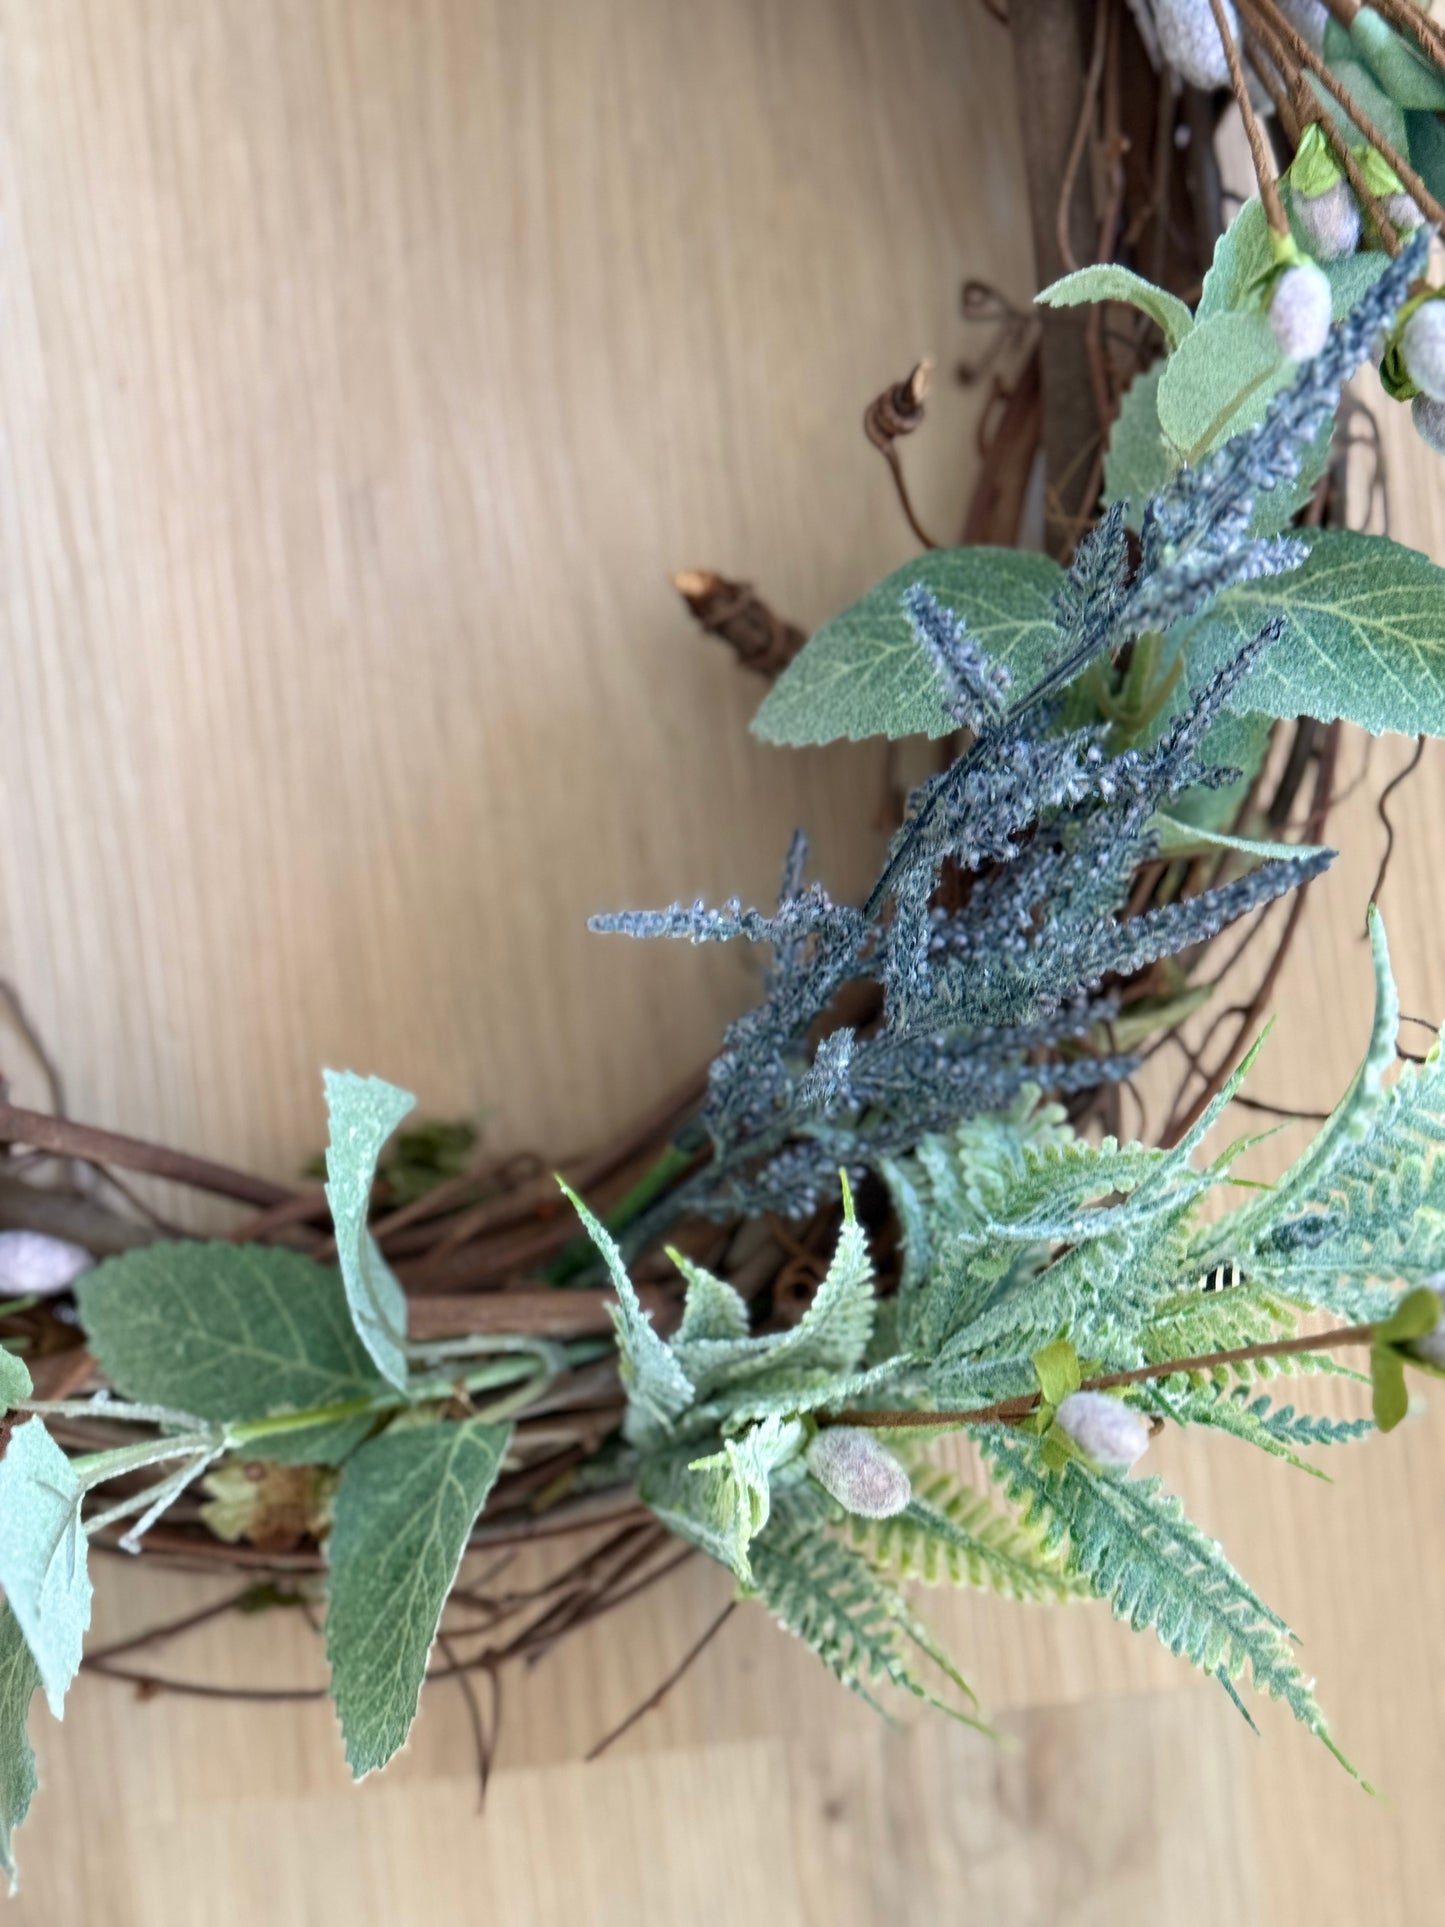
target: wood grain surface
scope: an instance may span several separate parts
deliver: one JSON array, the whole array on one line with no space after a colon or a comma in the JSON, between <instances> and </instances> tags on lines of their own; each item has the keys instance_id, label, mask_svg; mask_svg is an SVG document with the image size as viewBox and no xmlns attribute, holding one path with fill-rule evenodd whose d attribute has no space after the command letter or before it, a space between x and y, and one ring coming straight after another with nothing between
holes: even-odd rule
<instances>
[{"instance_id":1,"label":"wood grain surface","mask_svg":"<svg viewBox=\"0 0 1445 1927\"><path fill-rule=\"evenodd\" d=\"M808 625L912 552L858 415L924 349L944 363L971 349L956 303L966 273L1030 292L1006 35L966 0L729 0L708 9L652 0L0 0L0 705L0 961L58 1058L75 1114L288 1177L322 1134L319 1065L345 1062L411 1085L433 1113L483 1112L497 1145L574 1149L626 1121L696 1063L753 987L751 959L588 938L592 908L770 889L793 822L809 822L830 884L853 891L876 859L885 769L875 746L800 755L762 749L744 730L760 689L687 625L666 578L684 564L745 576ZM432 1693L409 1751L384 1777L351 1789L328 1708L152 1699L85 1677L61 1727L35 1714L45 1785L21 1842L23 1927L373 1927L923 1923L1407 1923L1438 1919L1445 1594L1445 1400L1394 1438L1341 1457L1328 1487L1221 1442L1163 1439L1158 1465L1295 1626L1341 1741L1382 1789L1372 1801L1275 1708L1252 1738L1219 1692L1090 1608L1049 1615L953 1597L928 1603L1014 1744L1003 1751L936 1719L884 1727L754 1611L736 1613L673 1697L596 1766L580 1756L666 1674L725 1602L726 1580L698 1564L507 1687L502 1762L480 1819L466 1707L451 1688ZM1343 1089L1368 1031L1369 970L1359 928L1383 841L1372 798L1410 746L1348 742L1340 863L1313 892L1254 1088L1266 1100L1323 1108ZM1445 765L1435 745L1395 807L1397 850L1383 898L1407 1011L1445 1013L1438 879ZM316 1683L315 1635L296 1611L204 1628L165 1656L174 1673L226 1682ZM909 464L928 520L958 526L980 397L945 382ZM95 1637L113 1640L219 1592L218 1583L100 1562ZM1386 423L1395 533L1445 559L1440 470L1392 410ZM43 1082L12 1038L4 1061L19 1102L44 1102Z\"/></svg>"}]
</instances>

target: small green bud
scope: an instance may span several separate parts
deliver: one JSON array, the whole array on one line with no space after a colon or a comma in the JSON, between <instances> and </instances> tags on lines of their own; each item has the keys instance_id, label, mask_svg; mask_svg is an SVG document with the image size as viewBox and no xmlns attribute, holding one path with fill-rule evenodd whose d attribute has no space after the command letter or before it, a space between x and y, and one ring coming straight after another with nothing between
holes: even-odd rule
<instances>
[{"instance_id":1,"label":"small green bud","mask_svg":"<svg viewBox=\"0 0 1445 1927\"><path fill-rule=\"evenodd\" d=\"M851 1514L871 1518L885 1518L904 1511L912 1499L911 1482L906 1468L866 1427L830 1426L819 1430L806 1448L805 1461L812 1476Z\"/></svg>"},{"instance_id":2,"label":"small green bud","mask_svg":"<svg viewBox=\"0 0 1445 1927\"><path fill-rule=\"evenodd\" d=\"M1082 1454L1102 1467L1130 1469L1147 1449L1150 1437L1148 1425L1137 1411L1104 1393L1081 1391L1070 1394L1057 1408L1055 1422Z\"/></svg>"}]
</instances>

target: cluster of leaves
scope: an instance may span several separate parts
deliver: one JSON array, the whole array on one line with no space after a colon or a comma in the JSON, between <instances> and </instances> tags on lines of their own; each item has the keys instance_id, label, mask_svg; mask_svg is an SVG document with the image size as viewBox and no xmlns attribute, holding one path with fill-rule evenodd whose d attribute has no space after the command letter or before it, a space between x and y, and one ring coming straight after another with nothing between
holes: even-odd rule
<instances>
[{"instance_id":1,"label":"cluster of leaves","mask_svg":"<svg viewBox=\"0 0 1445 1927\"><path fill-rule=\"evenodd\" d=\"M1211 808L1263 745L1259 715L1341 715L1416 729L1445 721L1438 638L1445 573L1378 538L1335 535L1310 544L1279 532L1333 420L1341 386L1400 304L1425 253L1422 236L1367 287L1322 352L1248 416L1223 414L1213 441L1151 477L1134 567L1122 498L1082 543L1068 572L1039 556L983 549L928 554L812 638L763 705L755 727L775 741L802 742L872 732L966 730L972 741L947 770L918 788L866 905L842 907L803 881L804 844L795 840L776 912L697 906L594 918L593 928L633 935L769 943L775 955L764 1001L729 1028L700 1120L713 1155L678 1204L707 1212L808 1211L839 1167L875 1169L958 1117L998 1110L1029 1080L1066 1093L1127 1073L1132 1062L1084 1048L1113 1014L1107 985L1211 937L1223 924L1318 872L1328 852L1229 842ZM1138 866L1161 852L1205 849L1229 860L1228 879L1192 898L1122 916ZM1150 724L1124 743L1099 720L1078 723L1078 687L1128 653L1128 673L1158 691ZM814 1039L842 989L863 982L882 990L882 1021ZM1247 221L1222 242L1212 289L1237 272ZM1412 593L1435 654L1399 647ZM1196 323L1179 303L1170 324L1184 354ZM638 1242L659 1228L655 1214L640 1221Z\"/></svg>"},{"instance_id":2,"label":"cluster of leaves","mask_svg":"<svg viewBox=\"0 0 1445 1927\"><path fill-rule=\"evenodd\" d=\"M532 1399L567 1361L559 1348L531 1340L476 1340L431 1346L407 1341L404 1295L367 1230L367 1208L384 1145L414 1100L379 1080L327 1073L330 1143L325 1163L339 1259L334 1268L281 1248L189 1241L157 1242L100 1265L80 1285L77 1304L87 1343L115 1393L53 1406L34 1400L25 1362L0 1348L0 1413L12 1426L0 1467L0 1865L14 1878L12 1839L37 1786L26 1722L37 1686L58 1718L79 1665L92 1602L86 1545L95 1532L132 1519L124 1544L132 1547L191 1482L205 1478L213 1496L203 1511L223 1537L256 1530L258 1514L329 1533L327 1647L332 1691L348 1761L357 1778L384 1764L402 1745L414 1714L439 1619L473 1525L501 1469L512 1433L507 1415ZM46 1419L112 1420L126 1442L82 1458L67 1458ZM108 1504L101 1488L154 1466L160 1478ZM238 1476L242 1463L265 1472L260 1482ZM456 1416L459 1389L471 1408Z\"/></svg>"},{"instance_id":3,"label":"cluster of leaves","mask_svg":"<svg viewBox=\"0 0 1445 1927\"><path fill-rule=\"evenodd\" d=\"M1445 1266L1445 1066L1439 1046L1389 1084L1399 1013L1382 928L1373 921L1378 1002L1368 1055L1339 1106L1283 1180L1221 1220L1202 1210L1252 1139L1202 1162L1202 1148L1248 1069L1247 1062L1186 1138L1169 1151L1077 1137L1058 1108L1025 1093L1006 1114L966 1121L886 1170L908 1255L896 1297L877 1300L865 1241L848 1199L835 1259L800 1324L782 1332L750 1336L747 1306L727 1284L679 1257L687 1293L681 1327L665 1340L644 1316L616 1244L582 1209L617 1287L616 1325L639 1494L671 1528L713 1556L855 1691L890 1682L971 1719L969 1709L938 1699L918 1667L926 1658L963 1691L961 1674L898 1591L901 1578L946 1579L1019 1598L1054 1601L1090 1592L1236 1693L1244 1673L1333 1747L1286 1627L1155 1478L1129 1478L1093 1463L1043 1417L1027 1427L982 1417L969 1426L1013 1515L932 1467L917 1467L907 1508L884 1520L851 1516L810 1474L809 1443L839 1410L892 1414L880 1438L916 1438L939 1415L1053 1390L1059 1351L1094 1374L1162 1366L1291 1335L1302 1312L1387 1321L1407 1293ZM1338 1370L1322 1353L1298 1353L1205 1369L1166 1371L1122 1393L1139 1412L1229 1433L1298 1465L1300 1450L1362 1437L1371 1424L1298 1414L1257 1385L1281 1373ZM1242 1283L1204 1294L1198 1280L1224 1256L1239 1266Z\"/></svg>"}]
</instances>

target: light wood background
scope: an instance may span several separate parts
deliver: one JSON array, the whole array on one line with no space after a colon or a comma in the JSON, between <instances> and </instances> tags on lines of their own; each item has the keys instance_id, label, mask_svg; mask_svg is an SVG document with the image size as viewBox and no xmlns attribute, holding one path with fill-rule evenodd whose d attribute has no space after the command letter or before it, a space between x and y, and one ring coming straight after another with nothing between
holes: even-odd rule
<instances>
[{"instance_id":1,"label":"light wood background","mask_svg":"<svg viewBox=\"0 0 1445 1927\"><path fill-rule=\"evenodd\" d=\"M732 0L704 9L654 0L0 0L0 802L0 960L60 1058L75 1114L287 1175L321 1137L320 1063L350 1063L412 1085L432 1112L485 1111L498 1145L582 1146L629 1117L696 1061L752 989L748 958L588 939L591 908L770 888L793 821L809 821L830 883L854 890L875 859L884 769L877 751L765 752L744 731L759 689L687 627L665 578L684 563L750 576L804 624L835 609L911 551L857 416L922 351L966 353L956 288L969 272L1029 294L1006 36L968 0ZM1159 1465L1301 1632L1340 1738L1384 1790L1372 1803L1273 1708L1253 1740L1219 1693L1104 1617L938 1600L936 1615L1017 1744L1002 1752L935 1719L886 1729L754 1613L738 1614L672 1699L598 1766L575 1762L683 1653L725 1598L726 1581L699 1566L508 1688L503 1763L480 1821L462 1705L438 1690L397 1767L353 1791L328 1711L152 1701L82 1679L62 1728L36 1712L45 1786L22 1840L25 1927L177 1927L775 1923L1406 1923L1439 1919L1445 1408L1342 1460L1329 1488L1219 1442L1164 1440ZM1256 1088L1265 1098L1323 1107L1345 1083L1368 1029L1368 965L1357 931L1381 842L1370 799L1402 753L1383 743L1337 824L1346 855L1313 896ZM1445 767L1435 748L1395 811L1401 837L1385 899L1407 1011L1445 1012L1437 881ZM315 1644L294 1614L197 1634L167 1662L217 1680L314 1680ZM955 526L970 477L974 400L944 384L910 466L930 520ZM115 1561L101 1566L96 1635L114 1638L210 1593ZM1389 420L1396 532L1445 558L1440 469ZM15 1048L5 1062L23 1098L41 1087Z\"/></svg>"}]
</instances>

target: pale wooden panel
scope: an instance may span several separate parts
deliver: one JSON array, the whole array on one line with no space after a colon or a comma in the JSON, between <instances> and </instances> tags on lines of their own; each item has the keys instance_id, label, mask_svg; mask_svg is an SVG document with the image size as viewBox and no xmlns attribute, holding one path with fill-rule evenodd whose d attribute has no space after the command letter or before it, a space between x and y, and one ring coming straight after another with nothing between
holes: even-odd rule
<instances>
[{"instance_id":1,"label":"pale wooden panel","mask_svg":"<svg viewBox=\"0 0 1445 1927\"><path fill-rule=\"evenodd\" d=\"M964 271L1027 287L1022 235L1004 232L1015 176L1003 42L977 9L949 4L503 5L0 4L1 537L9 642L0 669L10 725L0 857L4 955L54 1041L83 1113L284 1172L317 1135L316 1064L344 1058L414 1082L436 1108L493 1103L499 1142L585 1140L687 1069L750 988L746 960L602 945L577 928L588 906L769 885L794 817L813 819L840 888L865 870L882 772L870 750L793 758L750 746L742 728L757 690L686 630L664 578L681 561L752 573L792 614L813 621L908 552L855 425L863 401L920 349L960 346L951 304ZM1388 1797L1368 1802L1310 1739L1266 1707L1255 1742L1219 1694L1092 1608L1047 1614L967 1599L927 1600L1017 1751L923 1718L892 1734L755 1613L738 1613L674 1697L595 1769L576 1759L672 1667L726 1599L726 1580L699 1565L508 1687L504 1764L477 1825L465 1709L451 1691L430 1697L411 1749L383 1779L352 1792L329 1710L154 1700L83 1679L63 1728L36 1712L46 1786L22 1841L24 1926L431 1920L849 1923L1003 1917L1013 1923L1424 1921L1438 1912L1441 1693L1429 1660L1445 1610L1445 1415L1340 1459L1328 1488L1222 1442L1165 1438L1156 1463L1303 1635L1337 1734ZM1345 1085L1368 1029L1369 961L1357 934L1383 834L1362 789L1337 814L1343 860L1314 893L1253 1088L1274 1101L1325 1107ZM1435 746L1394 812L1401 835L1384 897L1406 1010L1445 1012L1436 892L1445 767ZM176 1671L228 1682L318 1679L316 1643L298 1614L209 1627L166 1655ZM108 1560L100 1567L96 1636L120 1637L217 1589ZM1390 415L1397 535L1445 556L1440 472ZM931 435L908 455L940 527L963 499L968 403L945 393ZM1404 757L1375 745L1369 791Z\"/></svg>"},{"instance_id":2,"label":"pale wooden panel","mask_svg":"<svg viewBox=\"0 0 1445 1927\"><path fill-rule=\"evenodd\" d=\"M53 1042L80 1114L285 1173L320 1135L319 1064L345 1061L411 1084L436 1111L488 1110L498 1141L569 1150L622 1122L707 1055L723 1017L750 997L754 960L589 938L592 909L774 888L792 825L810 822L826 875L853 891L876 860L883 773L876 749L799 757L751 743L744 724L763 687L693 633L666 578L684 563L749 574L805 624L834 611L913 548L858 424L864 403L926 348L958 353L957 286L971 270L1027 294L1026 239L1002 213L1016 158L1002 32L946 0L885 10L850 0L679 9L660 0L316 5L65 0L0 7L0 203L4 203L0 568L6 624L0 951ZM916 462L921 498L946 531L962 513L977 400L945 382Z\"/></svg>"}]
</instances>

